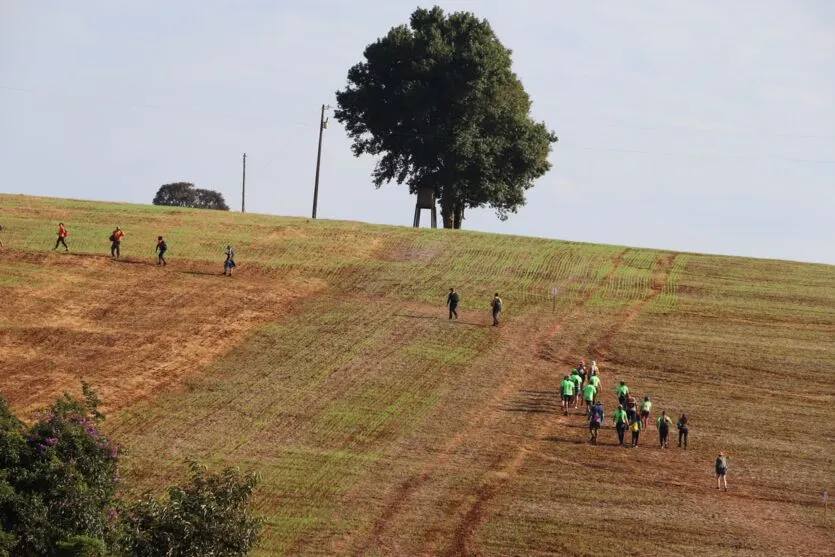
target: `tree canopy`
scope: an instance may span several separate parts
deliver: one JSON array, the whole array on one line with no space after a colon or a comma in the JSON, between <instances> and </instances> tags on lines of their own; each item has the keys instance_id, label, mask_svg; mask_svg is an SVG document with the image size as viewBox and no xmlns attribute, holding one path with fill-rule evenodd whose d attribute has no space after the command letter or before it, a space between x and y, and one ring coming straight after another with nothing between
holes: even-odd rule
<instances>
[{"instance_id":1,"label":"tree canopy","mask_svg":"<svg viewBox=\"0 0 835 557\"><path fill-rule=\"evenodd\" d=\"M195 188L194 184L186 182L179 182L166 184L160 187L155 196L152 203L156 205L222 210L230 210L221 193L211 190Z\"/></svg>"},{"instance_id":2,"label":"tree canopy","mask_svg":"<svg viewBox=\"0 0 835 557\"><path fill-rule=\"evenodd\" d=\"M532 121L530 114L531 101L518 77L511 70L511 52L501 44L488 22L468 12L456 12L447 16L439 7L415 10L408 25L397 26L364 50L364 60L349 69L347 88L336 93L338 105L335 116L345 127L353 141L352 150L356 157L365 154L380 156L372 176L376 188L394 180L408 185L412 194L423 188L432 188L440 204L445 228L460 228L465 207L493 207L502 220L525 204L525 191L551 168L547 158L557 138L544 123Z\"/></svg>"}]
</instances>

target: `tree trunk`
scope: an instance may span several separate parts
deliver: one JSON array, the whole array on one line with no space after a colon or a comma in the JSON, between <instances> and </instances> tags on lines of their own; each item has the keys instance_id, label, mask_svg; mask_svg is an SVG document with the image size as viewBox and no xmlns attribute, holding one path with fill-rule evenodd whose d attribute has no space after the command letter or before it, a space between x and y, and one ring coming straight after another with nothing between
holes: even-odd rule
<instances>
[{"instance_id":1,"label":"tree trunk","mask_svg":"<svg viewBox=\"0 0 835 557\"><path fill-rule=\"evenodd\" d=\"M456 203L454 208L453 221L453 229L460 229L462 226L464 207L462 203Z\"/></svg>"},{"instance_id":2,"label":"tree trunk","mask_svg":"<svg viewBox=\"0 0 835 557\"><path fill-rule=\"evenodd\" d=\"M454 207L451 203L441 199L441 215L443 224L443 228L454 228Z\"/></svg>"}]
</instances>

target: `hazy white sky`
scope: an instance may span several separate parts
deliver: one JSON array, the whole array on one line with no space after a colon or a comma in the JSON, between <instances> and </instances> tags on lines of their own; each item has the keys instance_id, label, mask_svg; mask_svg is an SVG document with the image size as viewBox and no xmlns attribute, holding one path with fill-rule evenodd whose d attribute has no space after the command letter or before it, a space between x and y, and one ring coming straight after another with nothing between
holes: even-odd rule
<instances>
[{"instance_id":1,"label":"hazy white sky","mask_svg":"<svg viewBox=\"0 0 835 557\"><path fill-rule=\"evenodd\" d=\"M464 225L469 229L605 243L835 263L835 2L830 0L624 1L487 0L436 2L448 11L469 10L490 21L503 43L514 51L514 67L534 102L533 117L547 122L561 138L552 155L553 168L528 195L528 205L504 224L490 210L468 211ZM360 60L365 46L408 18L417 5L416 0L305 0L195 0L123 2L108 0L0 0L0 192L149 203L160 184L180 180L221 191L232 208L240 209L241 153L247 152L247 208L250 212L310 216L319 111L345 83L348 68ZM375 191L370 182L373 159L352 157L344 130L332 119L324 140L318 217L410 225L415 205L405 186L389 185Z\"/></svg>"}]
</instances>

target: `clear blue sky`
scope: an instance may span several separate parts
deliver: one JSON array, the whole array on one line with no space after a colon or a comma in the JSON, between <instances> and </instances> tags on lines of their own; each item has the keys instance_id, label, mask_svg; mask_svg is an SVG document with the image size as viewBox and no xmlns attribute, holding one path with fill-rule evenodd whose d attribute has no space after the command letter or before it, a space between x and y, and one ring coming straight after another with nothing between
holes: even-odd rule
<instances>
[{"instance_id":1,"label":"clear blue sky","mask_svg":"<svg viewBox=\"0 0 835 557\"><path fill-rule=\"evenodd\" d=\"M541 0L437 2L446 10L469 10L490 21L503 43L514 51L514 67L533 100L533 117L547 122L561 138L551 157L553 168L528 195L528 205L506 222L499 222L490 210L468 211L464 228L584 241L835 263L835 2L806 0L586 2ZM302 216L310 214L320 104L334 104L334 92L344 86L348 68L359 61L366 45L409 18L416 0L308 1L252 0L103 1L0 0L0 192L149 203L160 184L183 180L223 192L231 207L240 209L240 154L248 153L247 208L254 212ZM352 157L344 130L334 120L325 132L319 217L409 225L415 204L404 187L392 184L378 191L369 182L374 160Z\"/></svg>"}]
</instances>

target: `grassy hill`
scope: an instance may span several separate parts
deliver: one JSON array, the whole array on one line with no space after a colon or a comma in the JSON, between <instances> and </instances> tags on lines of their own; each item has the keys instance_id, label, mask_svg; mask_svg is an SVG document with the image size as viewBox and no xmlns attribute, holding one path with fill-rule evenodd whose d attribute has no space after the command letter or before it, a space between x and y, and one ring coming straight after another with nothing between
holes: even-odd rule
<instances>
[{"instance_id":1,"label":"grassy hill","mask_svg":"<svg viewBox=\"0 0 835 557\"><path fill-rule=\"evenodd\" d=\"M138 490L157 487L185 474L184 457L260 470L263 478L256 506L269 523L258 555L303 554L388 555L612 555L821 555L835 552L835 518L824 518L819 491L835 487L835 266L688 254L457 231L423 230L352 223L0 195L1 242L0 257L0 391L18 411L30 412L86 378L104 399L110 433L127 446L124 483ZM565 418L559 411L557 381L582 357L600 363L607 413L612 416L616 381L625 380L636 395L651 395L656 413L689 414L691 448L659 450L655 427L647 429L637 450L619 448L608 416L599 445L589 445L586 424L578 410ZM712 463L719 449L730 454L729 492L716 491ZM443 301L450 285L462 292L461 320L448 322ZM110 262L108 235L117 224L126 230L122 262ZM506 302L502 327L489 327L488 302L496 290ZM223 248L230 242L237 248L239 268L233 278L222 277ZM69 225L71 253L50 252L59 220ZM159 233L170 243L168 268L156 267L152 248Z\"/></svg>"}]
</instances>

